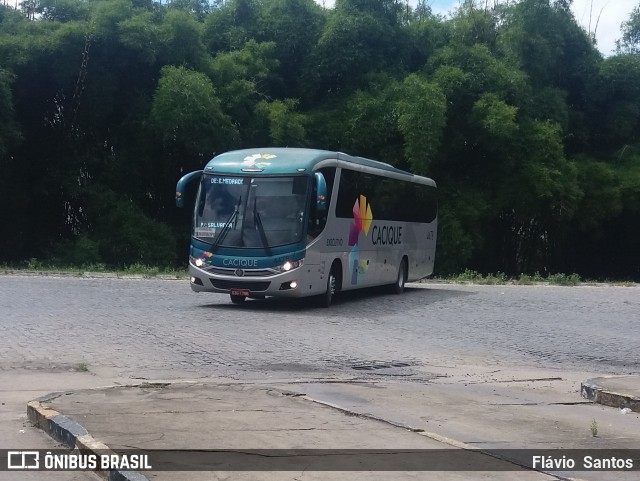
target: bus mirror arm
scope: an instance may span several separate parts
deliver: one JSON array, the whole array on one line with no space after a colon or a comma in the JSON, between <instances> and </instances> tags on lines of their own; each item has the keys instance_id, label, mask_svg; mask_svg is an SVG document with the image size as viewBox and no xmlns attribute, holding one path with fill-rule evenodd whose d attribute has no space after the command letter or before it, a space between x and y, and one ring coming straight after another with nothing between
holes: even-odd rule
<instances>
[{"instance_id":1,"label":"bus mirror arm","mask_svg":"<svg viewBox=\"0 0 640 481\"><path fill-rule=\"evenodd\" d=\"M184 194L186 186L193 180L201 177L203 171L199 170L187 174L180 178L176 186L176 206L180 208L184 207Z\"/></svg>"}]
</instances>

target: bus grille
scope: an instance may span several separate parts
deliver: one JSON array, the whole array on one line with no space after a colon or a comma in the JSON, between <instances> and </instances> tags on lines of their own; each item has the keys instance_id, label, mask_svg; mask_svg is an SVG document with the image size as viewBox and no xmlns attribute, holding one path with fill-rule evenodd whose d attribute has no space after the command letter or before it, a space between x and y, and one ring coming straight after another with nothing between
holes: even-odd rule
<instances>
[{"instance_id":1,"label":"bus grille","mask_svg":"<svg viewBox=\"0 0 640 481\"><path fill-rule=\"evenodd\" d=\"M244 277L264 277L273 276L279 273L276 269L243 269L243 273ZM221 275L234 276L237 269L233 268L210 267L205 269L208 272L215 274Z\"/></svg>"},{"instance_id":2,"label":"bus grille","mask_svg":"<svg viewBox=\"0 0 640 481\"><path fill-rule=\"evenodd\" d=\"M229 290L233 288L242 289L247 289L251 291L265 291L269 288L270 282L247 281L239 280L229 280L211 279L211 282L214 287L218 289Z\"/></svg>"}]
</instances>

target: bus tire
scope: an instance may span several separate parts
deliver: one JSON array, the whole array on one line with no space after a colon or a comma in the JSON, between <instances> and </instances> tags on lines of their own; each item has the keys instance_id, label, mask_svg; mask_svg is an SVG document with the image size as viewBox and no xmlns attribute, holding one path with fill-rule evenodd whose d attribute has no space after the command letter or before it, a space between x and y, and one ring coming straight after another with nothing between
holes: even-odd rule
<instances>
[{"instance_id":1,"label":"bus tire","mask_svg":"<svg viewBox=\"0 0 640 481\"><path fill-rule=\"evenodd\" d=\"M406 258L402 258L398 271L396 282L393 285L393 292L396 294L402 294L405 289L405 285L407 277L407 263Z\"/></svg>"},{"instance_id":2,"label":"bus tire","mask_svg":"<svg viewBox=\"0 0 640 481\"><path fill-rule=\"evenodd\" d=\"M327 278L327 287L325 293L321 297L321 305L326 308L330 307L333 302L333 299L338 289L338 277L337 272L338 268L335 263L331 268L330 272Z\"/></svg>"},{"instance_id":3,"label":"bus tire","mask_svg":"<svg viewBox=\"0 0 640 481\"><path fill-rule=\"evenodd\" d=\"M230 295L231 302L235 304L241 304L245 302L246 298L245 296L237 295Z\"/></svg>"}]
</instances>

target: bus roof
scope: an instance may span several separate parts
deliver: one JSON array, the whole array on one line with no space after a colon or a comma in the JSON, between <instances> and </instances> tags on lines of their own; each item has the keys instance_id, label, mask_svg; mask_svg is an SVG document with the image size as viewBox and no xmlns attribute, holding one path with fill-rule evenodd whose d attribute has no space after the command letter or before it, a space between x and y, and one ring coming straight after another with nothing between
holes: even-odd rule
<instances>
[{"instance_id":1,"label":"bus roof","mask_svg":"<svg viewBox=\"0 0 640 481\"><path fill-rule=\"evenodd\" d=\"M341 152L301 148L279 148L256 148L232 151L215 156L205 167L205 172L212 172L230 174L257 172L268 174L294 174L302 172L311 172L316 164L322 161L332 159L360 165L406 176L419 177L409 172L395 168L389 164L361 157L352 156Z\"/></svg>"}]
</instances>

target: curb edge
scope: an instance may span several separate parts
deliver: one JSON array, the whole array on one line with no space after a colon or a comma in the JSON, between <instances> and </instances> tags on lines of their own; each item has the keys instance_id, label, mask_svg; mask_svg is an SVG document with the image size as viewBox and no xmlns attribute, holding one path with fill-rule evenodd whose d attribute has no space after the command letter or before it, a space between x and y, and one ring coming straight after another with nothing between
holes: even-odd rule
<instances>
[{"instance_id":1,"label":"curb edge","mask_svg":"<svg viewBox=\"0 0 640 481\"><path fill-rule=\"evenodd\" d=\"M589 379L581 383L581 396L595 403L622 409L627 408L634 412L640 413L640 398L630 394L621 393L610 391L598 384L597 379Z\"/></svg>"},{"instance_id":2,"label":"curb edge","mask_svg":"<svg viewBox=\"0 0 640 481\"><path fill-rule=\"evenodd\" d=\"M53 409L46 407L38 400L27 402L27 417L35 427L42 430L53 439L62 443L70 449L90 454L97 454L97 451L112 451L109 447L93 438L84 427L72 419ZM97 469L93 472L106 481L149 481L147 477L134 471L116 470L105 471ZM45 396L38 399L46 399Z\"/></svg>"}]
</instances>

